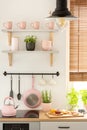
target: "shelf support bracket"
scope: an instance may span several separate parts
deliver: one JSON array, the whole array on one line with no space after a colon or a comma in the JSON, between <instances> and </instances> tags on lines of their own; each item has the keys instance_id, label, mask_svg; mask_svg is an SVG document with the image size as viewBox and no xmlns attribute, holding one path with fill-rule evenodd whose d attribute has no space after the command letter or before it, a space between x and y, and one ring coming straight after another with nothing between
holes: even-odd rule
<instances>
[{"instance_id":1,"label":"shelf support bracket","mask_svg":"<svg viewBox=\"0 0 87 130\"><path fill-rule=\"evenodd\" d=\"M9 47L11 44L12 32L8 32L8 41Z\"/></svg>"},{"instance_id":2,"label":"shelf support bracket","mask_svg":"<svg viewBox=\"0 0 87 130\"><path fill-rule=\"evenodd\" d=\"M50 53L50 66L54 65L53 64L53 53Z\"/></svg>"},{"instance_id":3,"label":"shelf support bracket","mask_svg":"<svg viewBox=\"0 0 87 130\"><path fill-rule=\"evenodd\" d=\"M12 58L13 54L12 53L8 53L8 54L9 66L12 66Z\"/></svg>"}]
</instances>

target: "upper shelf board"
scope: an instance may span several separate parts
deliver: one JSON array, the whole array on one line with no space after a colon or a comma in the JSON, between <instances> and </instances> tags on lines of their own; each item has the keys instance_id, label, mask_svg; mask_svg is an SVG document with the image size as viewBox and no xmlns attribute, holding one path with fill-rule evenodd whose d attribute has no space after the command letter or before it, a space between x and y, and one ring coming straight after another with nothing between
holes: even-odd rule
<instances>
[{"instance_id":1,"label":"upper shelf board","mask_svg":"<svg viewBox=\"0 0 87 130\"><path fill-rule=\"evenodd\" d=\"M3 32L9 32L13 33L18 32L58 32L58 29L52 29L54 30L46 29L37 29L39 30L31 29L24 29L26 30L22 29L10 29L12 30L6 29L2 29Z\"/></svg>"}]
</instances>

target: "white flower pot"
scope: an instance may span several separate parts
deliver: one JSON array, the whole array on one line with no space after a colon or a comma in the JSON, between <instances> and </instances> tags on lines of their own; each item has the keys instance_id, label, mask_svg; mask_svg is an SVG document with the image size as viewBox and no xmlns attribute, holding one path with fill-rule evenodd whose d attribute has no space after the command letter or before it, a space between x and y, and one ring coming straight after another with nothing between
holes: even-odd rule
<instances>
[{"instance_id":1,"label":"white flower pot","mask_svg":"<svg viewBox=\"0 0 87 130\"><path fill-rule=\"evenodd\" d=\"M42 110L46 112L50 110L51 108L51 103L42 103Z\"/></svg>"}]
</instances>

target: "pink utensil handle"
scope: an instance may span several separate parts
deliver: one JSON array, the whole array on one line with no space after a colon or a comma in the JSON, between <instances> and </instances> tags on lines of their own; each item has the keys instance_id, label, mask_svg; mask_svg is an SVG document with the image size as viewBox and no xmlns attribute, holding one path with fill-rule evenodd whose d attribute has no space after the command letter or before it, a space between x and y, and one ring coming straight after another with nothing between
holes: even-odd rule
<instances>
[{"instance_id":1,"label":"pink utensil handle","mask_svg":"<svg viewBox=\"0 0 87 130\"><path fill-rule=\"evenodd\" d=\"M35 80L34 76L32 74L32 88L34 88L34 84Z\"/></svg>"}]
</instances>

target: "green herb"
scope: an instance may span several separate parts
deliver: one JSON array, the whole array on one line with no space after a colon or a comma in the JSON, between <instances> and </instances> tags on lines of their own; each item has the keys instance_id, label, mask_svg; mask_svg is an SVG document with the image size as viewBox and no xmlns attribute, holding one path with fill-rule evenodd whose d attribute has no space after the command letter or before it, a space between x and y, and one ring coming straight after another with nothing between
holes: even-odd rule
<instances>
[{"instance_id":1,"label":"green herb","mask_svg":"<svg viewBox=\"0 0 87 130\"><path fill-rule=\"evenodd\" d=\"M35 43L37 38L37 37L33 35L29 35L25 37L24 42L29 43Z\"/></svg>"},{"instance_id":2,"label":"green herb","mask_svg":"<svg viewBox=\"0 0 87 130\"><path fill-rule=\"evenodd\" d=\"M45 103L51 103L52 98L51 91L48 92L47 90L43 91L42 92L42 102Z\"/></svg>"},{"instance_id":3,"label":"green herb","mask_svg":"<svg viewBox=\"0 0 87 130\"><path fill-rule=\"evenodd\" d=\"M87 90L80 90L81 98L83 102L84 105L87 105Z\"/></svg>"},{"instance_id":4,"label":"green herb","mask_svg":"<svg viewBox=\"0 0 87 130\"><path fill-rule=\"evenodd\" d=\"M72 110L77 106L79 98L78 95L79 97L79 93L72 87L70 92L67 93L67 97L68 103L69 104L71 108L70 109Z\"/></svg>"}]
</instances>

